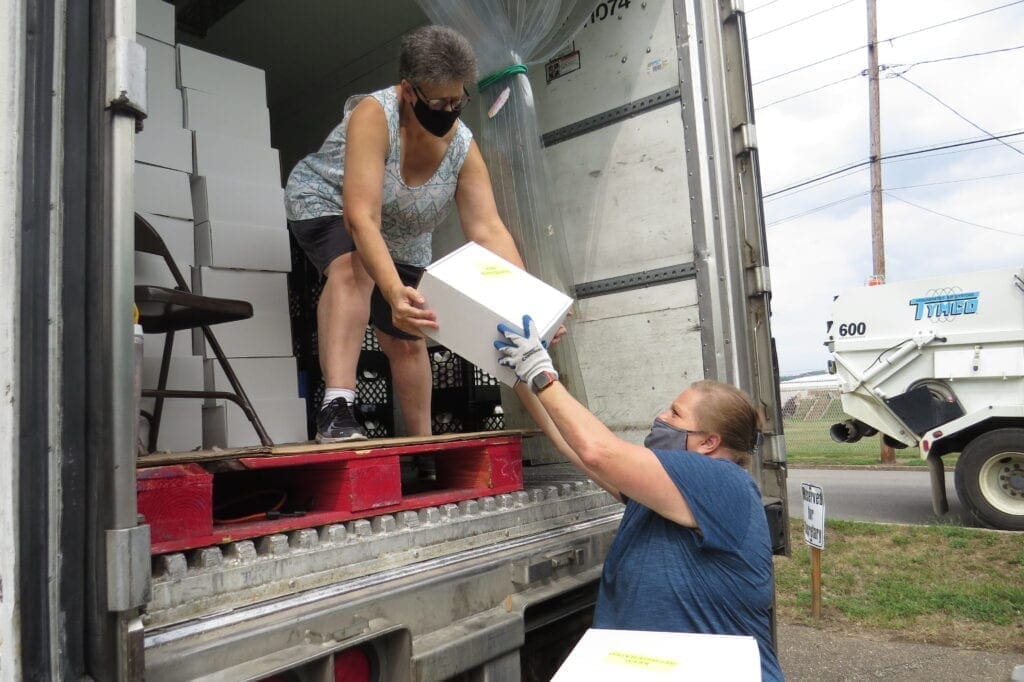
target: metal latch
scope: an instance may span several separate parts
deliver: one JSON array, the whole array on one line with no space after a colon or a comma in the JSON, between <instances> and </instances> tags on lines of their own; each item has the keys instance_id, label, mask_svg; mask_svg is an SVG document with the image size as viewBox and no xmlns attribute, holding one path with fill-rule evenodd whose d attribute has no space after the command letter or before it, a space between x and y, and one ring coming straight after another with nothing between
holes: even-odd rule
<instances>
[{"instance_id":1,"label":"metal latch","mask_svg":"<svg viewBox=\"0 0 1024 682\"><path fill-rule=\"evenodd\" d=\"M149 601L151 586L150 528L147 524L131 528L106 531L107 604L108 610L117 612L124 611L142 606Z\"/></svg>"},{"instance_id":2,"label":"metal latch","mask_svg":"<svg viewBox=\"0 0 1024 682\"><path fill-rule=\"evenodd\" d=\"M147 61L146 49L140 44L125 37L110 38L107 44L107 71L106 75L108 107L115 113L131 115L136 119L136 131L141 131L142 127L141 121L147 117L147 91L146 87Z\"/></svg>"},{"instance_id":3,"label":"metal latch","mask_svg":"<svg viewBox=\"0 0 1024 682\"><path fill-rule=\"evenodd\" d=\"M574 564L578 567L584 565L586 558L586 553L584 547L579 547L555 553L512 563L512 580L515 585L527 585L551 577L556 569Z\"/></svg>"}]
</instances>

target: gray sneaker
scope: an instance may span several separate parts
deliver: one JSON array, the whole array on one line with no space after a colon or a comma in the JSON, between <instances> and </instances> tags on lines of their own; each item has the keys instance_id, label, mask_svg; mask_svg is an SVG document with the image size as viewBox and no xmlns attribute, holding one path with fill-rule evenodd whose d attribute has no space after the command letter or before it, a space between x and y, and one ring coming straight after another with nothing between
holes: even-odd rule
<instances>
[{"instance_id":1,"label":"gray sneaker","mask_svg":"<svg viewBox=\"0 0 1024 682\"><path fill-rule=\"evenodd\" d=\"M356 421L351 407L344 398L338 397L322 407L317 415L317 443L332 443L367 439L366 433L362 426Z\"/></svg>"}]
</instances>

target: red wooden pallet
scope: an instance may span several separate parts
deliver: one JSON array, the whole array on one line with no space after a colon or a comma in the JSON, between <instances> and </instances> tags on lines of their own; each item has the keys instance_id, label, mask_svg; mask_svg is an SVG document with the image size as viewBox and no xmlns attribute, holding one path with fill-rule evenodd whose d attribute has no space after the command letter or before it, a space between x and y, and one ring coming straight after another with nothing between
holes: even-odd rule
<instances>
[{"instance_id":1,"label":"red wooden pallet","mask_svg":"<svg viewBox=\"0 0 1024 682\"><path fill-rule=\"evenodd\" d=\"M521 436L486 437L446 442L428 442L354 450L352 444L334 446L349 449L255 457L240 457L211 473L194 462L138 469L137 478L138 508L151 528L151 553L158 554L224 543L281 532L522 490ZM437 479L428 490L402 490L400 457L434 455ZM241 521L221 503L228 499L238 510L247 497L255 506ZM265 510L282 501L281 511L301 509L305 515L268 518ZM216 518L228 514L231 520Z\"/></svg>"}]
</instances>

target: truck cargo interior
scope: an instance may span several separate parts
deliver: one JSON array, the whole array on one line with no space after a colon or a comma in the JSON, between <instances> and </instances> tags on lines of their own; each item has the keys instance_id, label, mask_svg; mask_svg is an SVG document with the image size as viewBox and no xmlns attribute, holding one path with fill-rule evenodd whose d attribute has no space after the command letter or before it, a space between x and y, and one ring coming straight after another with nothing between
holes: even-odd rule
<instances>
[{"instance_id":1,"label":"truck cargo interior","mask_svg":"<svg viewBox=\"0 0 1024 682\"><path fill-rule=\"evenodd\" d=\"M549 679L591 621L603 562L622 517L623 505L538 438L514 394L497 379L436 342L427 343L433 381L431 438L406 438L381 343L368 326L358 366L355 409L371 440L365 448L313 445L313 415L323 399L316 306L323 279L288 234L283 188L292 168L341 122L347 97L395 84L401 39L441 6L407 0L223 0L107 0L112 16L135 3L136 33L118 37L127 58L146 49L146 116L137 135L132 109L105 110L114 165L95 160L114 196L135 200L105 199L114 250L130 242L126 220L135 218L134 289L104 280L111 301L185 283L195 297L214 302L197 324L163 329L142 312L136 334L137 405L127 406L128 389L112 391L109 431L120 445L130 443L128 414L140 414L136 449L103 445L104 458L90 463L104 490L116 491L116 525L99 516L82 551L92 557L98 587L88 585L101 635L84 647L100 679L405 680ZM603 0L573 11L575 34L553 17L541 27L554 43L530 58L528 77L513 75L510 103L491 120L486 113L501 90L468 88L473 100L462 115L484 152L499 207L532 272L574 299L568 340L553 352L563 383L618 435L638 444L684 385L708 377L735 383L752 394L769 424L750 471L760 487L776 553L788 552L785 471L769 324L767 274L755 147L737 148L736 122L751 114L747 70L724 67L746 60L741 10L705 12L704 3L681 0ZM435 260L462 247L465 239L455 211L432 239ZM110 323L111 357L121 357L121 325ZM137 674L105 674L106 667L133 668ZM508 123L527 110L528 123Z\"/></svg>"}]
</instances>

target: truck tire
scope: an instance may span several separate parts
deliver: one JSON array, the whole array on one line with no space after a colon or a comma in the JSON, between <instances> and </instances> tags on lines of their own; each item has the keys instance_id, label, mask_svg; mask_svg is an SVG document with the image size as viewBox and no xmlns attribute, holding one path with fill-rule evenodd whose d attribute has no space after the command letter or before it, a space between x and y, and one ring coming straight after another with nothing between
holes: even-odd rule
<instances>
[{"instance_id":1,"label":"truck tire","mask_svg":"<svg viewBox=\"0 0 1024 682\"><path fill-rule=\"evenodd\" d=\"M985 526L1006 530L1024 530L1024 428L1004 428L987 432L969 442L959 457L955 471L955 485L959 499L978 521Z\"/></svg>"}]
</instances>

